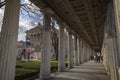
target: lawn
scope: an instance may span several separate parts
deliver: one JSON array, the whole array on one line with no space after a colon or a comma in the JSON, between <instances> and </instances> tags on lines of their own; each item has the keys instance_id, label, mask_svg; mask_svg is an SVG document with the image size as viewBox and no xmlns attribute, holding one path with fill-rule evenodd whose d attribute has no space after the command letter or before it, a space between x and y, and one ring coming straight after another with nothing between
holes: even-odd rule
<instances>
[{"instance_id":1,"label":"lawn","mask_svg":"<svg viewBox=\"0 0 120 80\"><path fill-rule=\"evenodd\" d=\"M15 80L22 80L29 77L33 76L37 76L35 75L39 74L40 70L40 65L41 61L31 61L27 62L23 61L20 61L16 63L16 75ZM53 60L51 62L51 72L56 72L58 67L58 62ZM67 66L67 61L66 64Z\"/></svg>"}]
</instances>

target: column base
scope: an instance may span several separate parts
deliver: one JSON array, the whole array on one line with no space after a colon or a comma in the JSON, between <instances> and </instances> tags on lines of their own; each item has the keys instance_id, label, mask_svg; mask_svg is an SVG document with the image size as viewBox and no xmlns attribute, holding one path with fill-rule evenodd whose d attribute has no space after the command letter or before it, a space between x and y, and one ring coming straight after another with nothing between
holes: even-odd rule
<instances>
[{"instance_id":1,"label":"column base","mask_svg":"<svg viewBox=\"0 0 120 80\"><path fill-rule=\"evenodd\" d=\"M65 70L65 68L61 68L63 69L58 69L58 72L64 72Z\"/></svg>"},{"instance_id":2,"label":"column base","mask_svg":"<svg viewBox=\"0 0 120 80\"><path fill-rule=\"evenodd\" d=\"M73 68L74 64L68 64L68 68Z\"/></svg>"},{"instance_id":3,"label":"column base","mask_svg":"<svg viewBox=\"0 0 120 80\"><path fill-rule=\"evenodd\" d=\"M39 78L39 80L50 80L50 78Z\"/></svg>"},{"instance_id":4,"label":"column base","mask_svg":"<svg viewBox=\"0 0 120 80\"><path fill-rule=\"evenodd\" d=\"M81 64L75 64L75 66L79 66Z\"/></svg>"},{"instance_id":5,"label":"column base","mask_svg":"<svg viewBox=\"0 0 120 80\"><path fill-rule=\"evenodd\" d=\"M48 75L41 75L40 73L39 80L50 80L51 76L50 74Z\"/></svg>"},{"instance_id":6,"label":"column base","mask_svg":"<svg viewBox=\"0 0 120 80\"><path fill-rule=\"evenodd\" d=\"M69 66L69 68L73 68L73 66Z\"/></svg>"}]
</instances>

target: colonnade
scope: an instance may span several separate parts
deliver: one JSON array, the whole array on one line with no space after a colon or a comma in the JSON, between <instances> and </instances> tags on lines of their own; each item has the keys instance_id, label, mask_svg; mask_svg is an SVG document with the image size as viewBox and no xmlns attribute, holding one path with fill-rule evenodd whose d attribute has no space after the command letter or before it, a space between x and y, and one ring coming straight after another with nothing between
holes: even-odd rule
<instances>
[{"instance_id":1,"label":"colonnade","mask_svg":"<svg viewBox=\"0 0 120 80\"><path fill-rule=\"evenodd\" d=\"M1 54L0 55L0 79L3 80L14 80L15 74L16 55L17 42L18 30L19 24L18 26L19 20L19 14L20 4L20 0L6 0L5 15L3 16L5 16L3 20L3 24L1 34L0 47L1 45L0 50ZM83 55L82 51L84 51L85 52L86 50L81 41L80 43L80 39L81 40L77 34L75 35L74 36L70 29L67 37L68 39L65 39L65 34L64 30L65 26L63 23L60 23L59 36L59 54L58 67L58 71L64 71L66 67L65 64L65 55L68 54L68 56L69 64L68 62L69 68L71 68L80 64L81 63L88 61L83 58L85 60L81 60L81 56L82 57L85 57L85 53ZM50 24L51 20L51 15L46 9L43 14L44 16L43 24L42 39L42 54L40 74L40 79L45 79L50 78L50 73L51 73L50 69L51 65L50 62L51 44L52 43L51 38L51 28ZM80 50L80 44L82 48ZM67 53L66 54L66 49L67 49ZM66 43L67 42L67 45L65 45ZM65 40L69 40L67 41ZM67 48L65 48L66 46Z\"/></svg>"},{"instance_id":2,"label":"colonnade","mask_svg":"<svg viewBox=\"0 0 120 80\"><path fill-rule=\"evenodd\" d=\"M119 48L120 36L118 34L120 33L118 33L120 29L117 22L118 19L115 19L120 17L116 15L119 13L116 14L116 12L120 11L119 9L118 11L118 7L117 3L118 4L120 3L119 0L114 0L109 2L106 15L107 15L106 17L106 21L104 25L104 39L102 47L103 61L104 61L103 64L104 64L108 74L109 75L111 76L111 80L118 80L120 79L119 74L120 74L119 69L119 55L120 57L119 51L120 49ZM119 1L118 2L118 3L115 2ZM115 7L117 6L117 8ZM116 16L118 17L115 17Z\"/></svg>"},{"instance_id":3,"label":"colonnade","mask_svg":"<svg viewBox=\"0 0 120 80\"><path fill-rule=\"evenodd\" d=\"M4 17L3 22L1 33L0 44L0 79L3 80L14 80L15 72L16 59L17 47L17 41L19 22L19 14L20 4L20 0L6 0L6 4Z\"/></svg>"},{"instance_id":4,"label":"colonnade","mask_svg":"<svg viewBox=\"0 0 120 80\"><path fill-rule=\"evenodd\" d=\"M59 33L59 54L58 58L59 56L58 60L59 58L58 63L58 71L64 71L66 69L65 62L65 56L67 53L68 57L67 55L68 59L68 68L73 68L74 66L78 66L82 63L86 62L86 61L90 60L90 58L93 54L92 55L93 51L96 52L81 38L80 38L78 34L77 34L71 29L66 28L66 25L68 28L67 24L63 23L60 23L59 26L60 26ZM64 29L66 29L66 30L68 34L65 33ZM67 39L65 38L67 35ZM67 51L65 50L66 48L67 50ZM67 45L66 43L67 41Z\"/></svg>"},{"instance_id":5,"label":"colonnade","mask_svg":"<svg viewBox=\"0 0 120 80\"><path fill-rule=\"evenodd\" d=\"M0 55L0 79L3 80L14 80L15 72L16 55L17 45L16 47L17 41L18 30L19 14L20 4L20 0L6 0L5 14L4 16L2 28L1 32L0 49L1 54ZM118 80L120 59L120 48L119 50L120 44L120 20L119 14L120 16L120 11L118 7L120 7L120 0L111 0L110 4L108 6L107 12L106 14L107 16L104 29L104 39L102 49L103 58L104 62L103 62L108 72L111 76L111 80ZM59 25L60 26L59 31L59 46L58 65L58 71L63 71L66 69L65 62L65 56L67 53L68 57L68 67L71 68L75 66L79 66L80 64L85 62L89 60L90 58L90 56L95 55L95 51L93 50L91 46L90 46L76 33L72 29L68 29L67 32L68 32L67 39L65 37L64 27L65 29L67 25L65 22L60 22ZM51 19L51 15L46 9L43 14L44 16L43 24L42 39L42 59L40 73L40 79L45 79L50 78L51 71L50 70L51 65L50 63L51 43L52 43L51 38L51 29L50 25ZM66 43L67 41L67 45L65 45Z\"/></svg>"}]
</instances>

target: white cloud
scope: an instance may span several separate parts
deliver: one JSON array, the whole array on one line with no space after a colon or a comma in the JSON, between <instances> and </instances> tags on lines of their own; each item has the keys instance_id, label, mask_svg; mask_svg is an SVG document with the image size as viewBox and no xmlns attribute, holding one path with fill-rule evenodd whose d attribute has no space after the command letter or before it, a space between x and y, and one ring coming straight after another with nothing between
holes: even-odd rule
<instances>
[{"instance_id":1,"label":"white cloud","mask_svg":"<svg viewBox=\"0 0 120 80\"><path fill-rule=\"evenodd\" d=\"M6 0L1 0L1 2L4 1Z\"/></svg>"},{"instance_id":2,"label":"white cloud","mask_svg":"<svg viewBox=\"0 0 120 80\"><path fill-rule=\"evenodd\" d=\"M28 0L24 0L24 3L26 3L30 4L30 1Z\"/></svg>"},{"instance_id":3,"label":"white cloud","mask_svg":"<svg viewBox=\"0 0 120 80\"><path fill-rule=\"evenodd\" d=\"M25 35L26 37L25 33L20 33L18 36L18 41L22 40L25 41Z\"/></svg>"},{"instance_id":4,"label":"white cloud","mask_svg":"<svg viewBox=\"0 0 120 80\"><path fill-rule=\"evenodd\" d=\"M4 14L4 10L2 9L0 9L0 14Z\"/></svg>"},{"instance_id":5,"label":"white cloud","mask_svg":"<svg viewBox=\"0 0 120 80\"><path fill-rule=\"evenodd\" d=\"M29 21L22 19L21 21L20 19L19 26L27 28L27 30L30 29Z\"/></svg>"},{"instance_id":6,"label":"white cloud","mask_svg":"<svg viewBox=\"0 0 120 80\"><path fill-rule=\"evenodd\" d=\"M19 30L21 27L23 31L20 31L18 37L18 41L23 40L25 41L25 35L26 37L25 31L30 29L34 27L30 25L30 20L20 19L19 24L19 28L20 26Z\"/></svg>"},{"instance_id":7,"label":"white cloud","mask_svg":"<svg viewBox=\"0 0 120 80\"><path fill-rule=\"evenodd\" d=\"M1 32L2 23L3 19L4 11L3 9L0 9L0 30Z\"/></svg>"}]
</instances>

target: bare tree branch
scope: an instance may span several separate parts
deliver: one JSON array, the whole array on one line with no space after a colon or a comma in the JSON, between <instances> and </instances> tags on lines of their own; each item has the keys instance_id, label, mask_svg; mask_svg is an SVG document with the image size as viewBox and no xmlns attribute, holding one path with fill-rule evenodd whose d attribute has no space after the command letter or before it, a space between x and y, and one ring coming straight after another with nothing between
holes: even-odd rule
<instances>
[{"instance_id":1,"label":"bare tree branch","mask_svg":"<svg viewBox=\"0 0 120 80\"><path fill-rule=\"evenodd\" d=\"M0 2L0 8L1 8L7 3L4 1L2 2Z\"/></svg>"}]
</instances>

